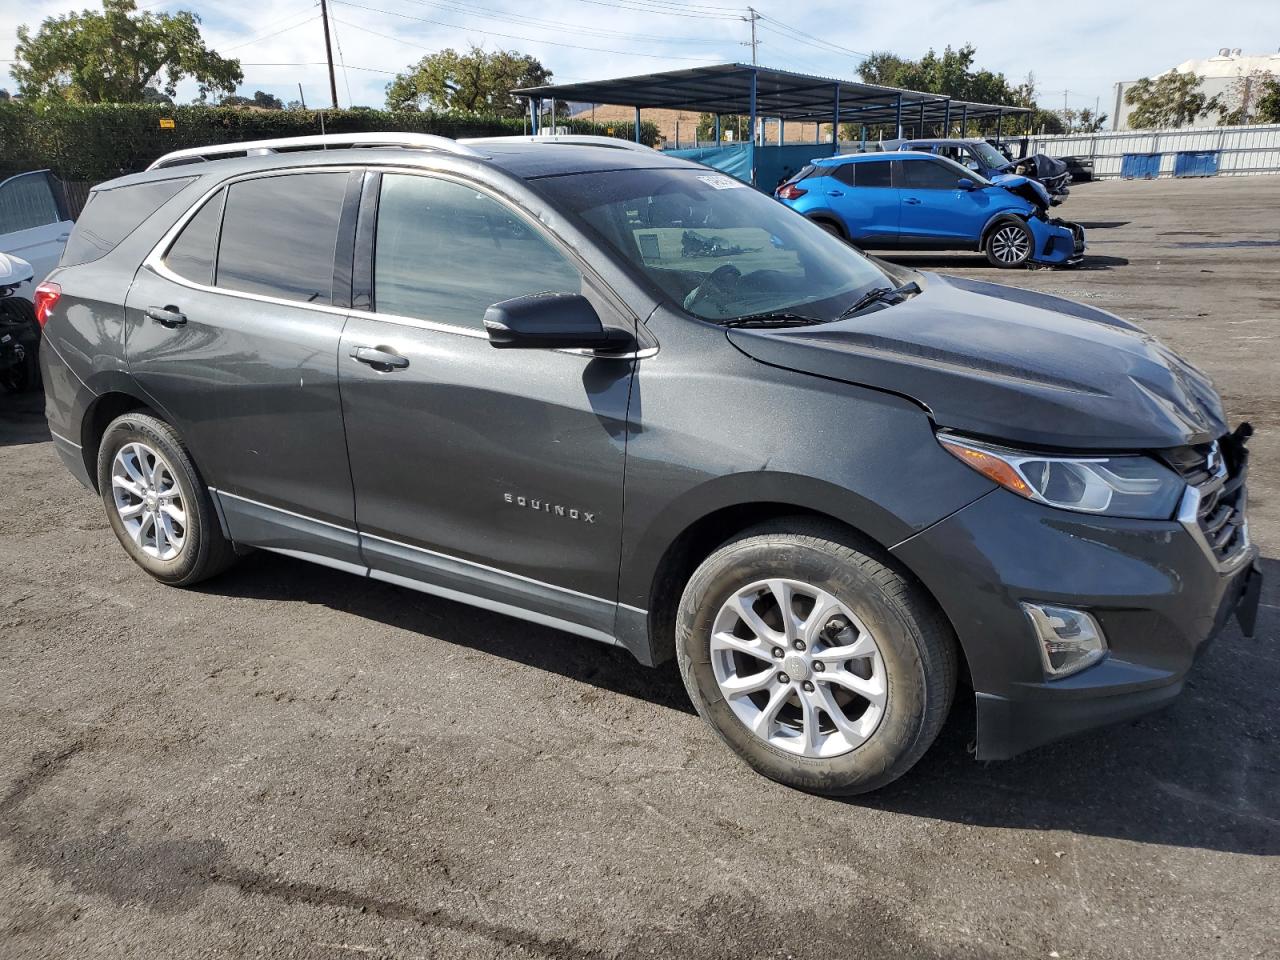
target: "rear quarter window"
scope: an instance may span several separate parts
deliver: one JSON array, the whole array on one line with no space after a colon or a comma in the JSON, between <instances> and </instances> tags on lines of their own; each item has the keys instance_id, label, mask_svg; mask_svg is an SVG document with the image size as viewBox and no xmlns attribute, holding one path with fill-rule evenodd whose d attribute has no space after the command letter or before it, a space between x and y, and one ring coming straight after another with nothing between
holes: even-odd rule
<instances>
[{"instance_id":1,"label":"rear quarter window","mask_svg":"<svg viewBox=\"0 0 1280 960\"><path fill-rule=\"evenodd\" d=\"M92 262L108 254L164 204L196 178L186 178L151 181L112 188L95 190L91 195L68 240L60 264L66 266Z\"/></svg>"}]
</instances>

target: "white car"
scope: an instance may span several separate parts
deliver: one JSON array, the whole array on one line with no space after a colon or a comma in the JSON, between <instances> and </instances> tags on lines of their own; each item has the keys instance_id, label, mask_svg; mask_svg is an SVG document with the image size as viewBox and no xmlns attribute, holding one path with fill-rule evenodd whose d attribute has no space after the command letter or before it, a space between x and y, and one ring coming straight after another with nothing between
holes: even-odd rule
<instances>
[{"instance_id":1,"label":"white car","mask_svg":"<svg viewBox=\"0 0 1280 960\"><path fill-rule=\"evenodd\" d=\"M33 278L16 291L16 295L31 301L33 288L54 268L60 258L72 228L73 223L51 172L46 169L14 175L0 181L0 252L16 256L32 264Z\"/></svg>"}]
</instances>

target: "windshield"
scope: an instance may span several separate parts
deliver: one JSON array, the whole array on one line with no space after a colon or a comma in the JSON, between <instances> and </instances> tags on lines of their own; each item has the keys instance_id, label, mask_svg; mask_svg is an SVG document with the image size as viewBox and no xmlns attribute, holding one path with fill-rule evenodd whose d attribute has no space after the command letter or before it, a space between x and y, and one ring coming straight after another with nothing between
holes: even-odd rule
<instances>
[{"instance_id":1,"label":"windshield","mask_svg":"<svg viewBox=\"0 0 1280 960\"><path fill-rule=\"evenodd\" d=\"M834 319L866 290L895 282L865 257L792 210L737 180L709 169L643 169L544 178L537 183L564 210L576 214L588 230L632 264L666 298L692 314L707 320L724 320L765 313L794 313L823 320Z\"/></svg>"},{"instance_id":2,"label":"windshield","mask_svg":"<svg viewBox=\"0 0 1280 960\"><path fill-rule=\"evenodd\" d=\"M1007 165L1010 161L999 151L984 141L980 141L969 144L971 148L975 151L985 165L991 169L1000 169Z\"/></svg>"}]
</instances>

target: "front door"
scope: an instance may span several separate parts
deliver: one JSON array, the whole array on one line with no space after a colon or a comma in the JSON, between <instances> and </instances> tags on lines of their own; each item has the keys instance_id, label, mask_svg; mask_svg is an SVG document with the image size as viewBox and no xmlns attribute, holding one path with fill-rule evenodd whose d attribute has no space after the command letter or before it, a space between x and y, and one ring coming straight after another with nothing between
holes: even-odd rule
<instances>
[{"instance_id":1,"label":"front door","mask_svg":"<svg viewBox=\"0 0 1280 960\"><path fill-rule=\"evenodd\" d=\"M367 248L375 249L371 272L371 312L353 313L344 330L339 355L341 390L362 550L373 576L506 612L533 611L534 618L604 640L612 637L620 545L627 406L635 361L550 350L500 350L490 346L481 321L490 303L543 291L582 293L594 302L606 325L634 327L586 277L569 252L505 200L459 180L408 173L385 173L366 188L379 191L375 225L362 221L359 235L372 234L373 244L358 243L356 273Z\"/></svg>"},{"instance_id":2,"label":"front door","mask_svg":"<svg viewBox=\"0 0 1280 960\"><path fill-rule=\"evenodd\" d=\"M233 539L347 566L360 564L338 386L338 347L350 290L334 299L335 251L342 232L352 232L361 173L319 171L245 178L218 190L185 222L170 245L142 267L128 293L126 350L131 374L174 420L210 486L216 488Z\"/></svg>"},{"instance_id":3,"label":"front door","mask_svg":"<svg viewBox=\"0 0 1280 960\"><path fill-rule=\"evenodd\" d=\"M902 197L900 228L902 239L941 245L963 245L976 244L984 225L991 216L991 201L985 189L961 189L958 184L965 174L953 164L926 158L912 158L899 161L901 171Z\"/></svg>"}]
</instances>

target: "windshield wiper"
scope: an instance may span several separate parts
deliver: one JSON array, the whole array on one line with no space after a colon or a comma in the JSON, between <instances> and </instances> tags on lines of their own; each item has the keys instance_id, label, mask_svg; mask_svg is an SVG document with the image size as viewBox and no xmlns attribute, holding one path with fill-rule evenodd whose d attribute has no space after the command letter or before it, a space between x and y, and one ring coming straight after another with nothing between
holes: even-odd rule
<instances>
[{"instance_id":1,"label":"windshield wiper","mask_svg":"<svg viewBox=\"0 0 1280 960\"><path fill-rule=\"evenodd\" d=\"M921 293L921 289L916 281L911 281L899 287L880 287L872 289L863 295L838 316L838 320L846 319L877 302L896 304L910 296Z\"/></svg>"},{"instance_id":2,"label":"windshield wiper","mask_svg":"<svg viewBox=\"0 0 1280 960\"><path fill-rule=\"evenodd\" d=\"M782 327L805 326L827 322L820 318L783 311L752 314L720 321L721 325L727 327Z\"/></svg>"}]
</instances>

